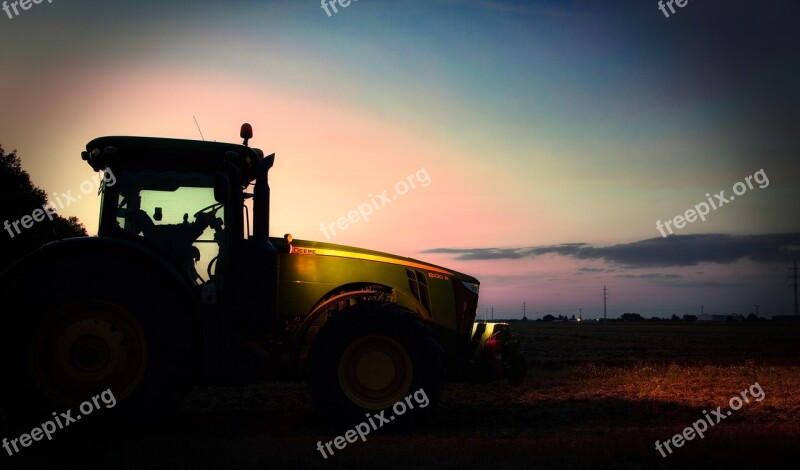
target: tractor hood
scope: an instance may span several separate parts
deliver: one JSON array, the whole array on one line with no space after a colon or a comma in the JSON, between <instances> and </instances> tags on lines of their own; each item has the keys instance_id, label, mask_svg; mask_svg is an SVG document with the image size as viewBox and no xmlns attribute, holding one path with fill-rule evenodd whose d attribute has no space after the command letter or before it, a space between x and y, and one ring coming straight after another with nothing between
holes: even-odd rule
<instances>
[{"instance_id":1,"label":"tractor hood","mask_svg":"<svg viewBox=\"0 0 800 470\"><path fill-rule=\"evenodd\" d=\"M294 239L291 244L291 253L301 255L328 256L364 260L397 265L418 269L472 283L479 284L478 280L471 276L453 270L415 259L377 251L348 246L329 243ZM279 239L275 239L276 244L283 241Z\"/></svg>"}]
</instances>

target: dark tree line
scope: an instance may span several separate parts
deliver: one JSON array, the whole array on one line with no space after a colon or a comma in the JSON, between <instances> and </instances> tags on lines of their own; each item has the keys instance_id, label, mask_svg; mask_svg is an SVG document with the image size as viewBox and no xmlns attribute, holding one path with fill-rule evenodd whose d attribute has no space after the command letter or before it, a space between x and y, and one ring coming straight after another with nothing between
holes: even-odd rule
<instances>
[{"instance_id":1,"label":"dark tree line","mask_svg":"<svg viewBox=\"0 0 800 470\"><path fill-rule=\"evenodd\" d=\"M22 169L19 157L15 150L7 154L0 144L0 225L0 272L22 257L48 242L65 238L86 235L85 228L76 217L65 218L56 214L51 217L46 217L18 233L13 228L9 229L5 228L27 216L31 216L35 210L40 209L48 203L47 193L33 184L28 173Z\"/></svg>"}]
</instances>

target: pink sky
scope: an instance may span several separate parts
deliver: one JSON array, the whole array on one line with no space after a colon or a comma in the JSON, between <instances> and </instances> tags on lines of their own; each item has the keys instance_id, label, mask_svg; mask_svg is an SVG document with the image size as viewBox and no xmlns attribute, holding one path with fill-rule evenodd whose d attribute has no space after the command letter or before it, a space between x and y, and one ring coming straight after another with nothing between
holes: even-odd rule
<instances>
[{"instance_id":1,"label":"pink sky","mask_svg":"<svg viewBox=\"0 0 800 470\"><path fill-rule=\"evenodd\" d=\"M452 4L425 5L429 17L404 7L361 4L334 19L296 3L278 2L245 10L213 8L215 14L183 17L179 27L140 29L135 6L129 24L112 35L77 26L86 15L56 4L5 24L7 32L38 20L44 34L31 36L22 47L5 51L0 101L8 112L0 114L0 143L8 150L17 149L34 183L51 193L77 189L92 172L78 157L87 141L102 135L140 135L198 139L193 114L208 140L237 141L239 125L247 120L256 130L251 144L278 155L271 176L273 234L291 233L297 238L326 240L319 224L331 222L424 167L432 183L409 192L375 214L368 223L355 224L329 241L421 258L474 275L483 281L481 306L518 317L523 300L531 311L602 308L599 289L608 284L616 310L696 309L703 302L740 313L756 302L784 307L787 286L767 277L786 267L744 262L650 269L553 255L473 261L423 251L435 248L512 248L580 242L598 245L625 244L660 236L654 222L670 218L763 167L770 177L770 188L754 192L680 233L764 234L798 231L798 218L785 216L799 192L793 146L781 144L787 120L777 121L791 107L768 107L769 89L781 90L782 80L765 87L758 71L780 77L789 59L762 54L760 67L729 75L718 56L719 76L684 49L669 46L649 30L672 34L644 12L628 23L624 14L567 7L484 9L480 1L451 15ZM80 217L91 234L97 230L98 198L85 198L62 212ZM762 115L776 116L770 139L751 123ZM161 21L171 24L174 12L165 7ZM713 33L688 29L685 39ZM106 7L98 6L88 17L102 18ZM664 63L651 58L656 49Z\"/></svg>"}]
</instances>

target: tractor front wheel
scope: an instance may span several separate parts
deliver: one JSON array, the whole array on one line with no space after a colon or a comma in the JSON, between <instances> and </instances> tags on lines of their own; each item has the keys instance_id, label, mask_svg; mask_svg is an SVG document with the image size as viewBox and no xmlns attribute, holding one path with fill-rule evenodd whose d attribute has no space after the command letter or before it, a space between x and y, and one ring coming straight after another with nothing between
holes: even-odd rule
<instances>
[{"instance_id":1,"label":"tractor front wheel","mask_svg":"<svg viewBox=\"0 0 800 470\"><path fill-rule=\"evenodd\" d=\"M364 419L366 413L388 410L386 415L405 415L400 420L410 424L426 414L440 398L445 376L445 354L429 328L413 313L392 303L376 302L361 302L339 313L328 321L317 336L311 349L308 367L308 377L310 392L318 410L338 421L350 422Z\"/></svg>"}]
</instances>

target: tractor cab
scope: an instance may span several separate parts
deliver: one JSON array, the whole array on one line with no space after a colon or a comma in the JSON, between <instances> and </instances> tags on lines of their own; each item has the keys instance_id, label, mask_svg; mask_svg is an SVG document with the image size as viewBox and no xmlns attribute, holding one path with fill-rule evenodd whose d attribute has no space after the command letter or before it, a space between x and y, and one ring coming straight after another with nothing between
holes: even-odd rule
<instances>
[{"instance_id":1,"label":"tractor cab","mask_svg":"<svg viewBox=\"0 0 800 470\"><path fill-rule=\"evenodd\" d=\"M113 228L118 232L123 229L129 235L140 237L175 265L193 284L200 285L211 280L216 274L216 265L227 239L224 205L214 199L211 175L194 172L181 172L171 171L155 172L148 170L121 170L117 178L116 224Z\"/></svg>"},{"instance_id":2,"label":"tractor cab","mask_svg":"<svg viewBox=\"0 0 800 470\"><path fill-rule=\"evenodd\" d=\"M252 134L252 128L245 124L240 135L245 139L242 145L224 143L158 138L132 137L102 137L91 141L81 156L96 171L111 171L115 178L115 184L102 186L103 197L98 235L127 240L145 247L172 265L182 278L202 291L205 302L216 302L221 288L232 281L235 273L252 273L250 262L255 251L274 252L267 235L269 220L269 190L266 177L274 158L246 145ZM251 217L255 229L250 233ZM244 204L247 199L253 199L253 204Z\"/></svg>"}]
</instances>

